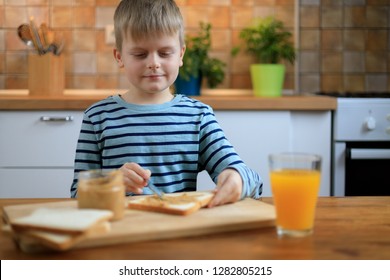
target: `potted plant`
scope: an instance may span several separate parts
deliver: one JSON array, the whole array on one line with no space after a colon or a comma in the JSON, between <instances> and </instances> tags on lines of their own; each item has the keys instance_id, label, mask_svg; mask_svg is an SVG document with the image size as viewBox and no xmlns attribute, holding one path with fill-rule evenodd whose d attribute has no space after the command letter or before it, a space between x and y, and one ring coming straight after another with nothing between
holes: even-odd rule
<instances>
[{"instance_id":1,"label":"potted plant","mask_svg":"<svg viewBox=\"0 0 390 280\"><path fill-rule=\"evenodd\" d=\"M250 68L252 84L256 96L281 96L285 73L285 65L281 64L284 59L293 64L296 58L296 52L291 40L292 34L285 27L283 22L272 17L267 17L259 20L253 26L242 29L240 33L240 38L246 43L245 48L246 52L253 56L257 64L252 64ZM235 55L240 51L240 46L233 49L232 54Z\"/></svg>"},{"instance_id":2,"label":"potted plant","mask_svg":"<svg viewBox=\"0 0 390 280\"><path fill-rule=\"evenodd\" d=\"M185 42L186 44L186 51L183 60L183 65L179 71L179 75L175 83L175 89L177 93L192 95L200 95L200 89L202 84L202 80L205 79L209 88L214 88L223 82L225 75L224 71L225 63L216 58L212 58L208 55L211 48L211 38L210 31L212 26L208 23L204 23L200 22L200 30L196 36L186 36Z\"/></svg>"}]
</instances>

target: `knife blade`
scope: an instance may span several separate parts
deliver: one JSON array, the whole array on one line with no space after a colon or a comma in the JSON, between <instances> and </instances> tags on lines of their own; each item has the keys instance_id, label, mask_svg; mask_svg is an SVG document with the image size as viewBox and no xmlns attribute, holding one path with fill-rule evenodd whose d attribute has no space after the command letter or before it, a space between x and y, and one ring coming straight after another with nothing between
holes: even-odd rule
<instances>
[{"instance_id":1,"label":"knife blade","mask_svg":"<svg viewBox=\"0 0 390 280\"><path fill-rule=\"evenodd\" d=\"M159 189L158 189L150 180L147 185L147 187L161 199L163 199L164 193L165 192L163 192Z\"/></svg>"}]
</instances>

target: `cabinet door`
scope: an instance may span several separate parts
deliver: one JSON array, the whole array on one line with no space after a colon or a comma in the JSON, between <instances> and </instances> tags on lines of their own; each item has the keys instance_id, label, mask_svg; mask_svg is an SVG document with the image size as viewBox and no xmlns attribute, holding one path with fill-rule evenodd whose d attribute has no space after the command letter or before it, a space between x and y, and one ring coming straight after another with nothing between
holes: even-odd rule
<instances>
[{"instance_id":1,"label":"cabinet door","mask_svg":"<svg viewBox=\"0 0 390 280\"><path fill-rule=\"evenodd\" d=\"M14 167L27 166L52 167L73 166L75 151L82 120L83 112L79 111L42 111L38 112L30 111L14 111L10 112L0 112L0 166Z\"/></svg>"},{"instance_id":2,"label":"cabinet door","mask_svg":"<svg viewBox=\"0 0 390 280\"><path fill-rule=\"evenodd\" d=\"M70 198L70 188L73 178L73 169L41 169L5 168L0 168L0 198Z\"/></svg>"}]
</instances>

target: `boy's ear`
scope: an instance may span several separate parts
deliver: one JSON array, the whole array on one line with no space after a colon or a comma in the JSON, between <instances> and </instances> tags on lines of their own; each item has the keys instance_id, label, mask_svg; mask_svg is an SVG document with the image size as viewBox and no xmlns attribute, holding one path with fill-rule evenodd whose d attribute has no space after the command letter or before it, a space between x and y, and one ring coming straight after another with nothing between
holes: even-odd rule
<instances>
[{"instance_id":1,"label":"boy's ear","mask_svg":"<svg viewBox=\"0 0 390 280\"><path fill-rule=\"evenodd\" d=\"M180 67L183 66L183 59L185 52L186 48L185 44L181 49L180 54Z\"/></svg>"},{"instance_id":2,"label":"boy's ear","mask_svg":"<svg viewBox=\"0 0 390 280\"><path fill-rule=\"evenodd\" d=\"M114 47L113 52L114 57L118 64L119 68L123 68L124 67L124 63L123 65L121 54L120 52L116 47L115 49Z\"/></svg>"}]
</instances>

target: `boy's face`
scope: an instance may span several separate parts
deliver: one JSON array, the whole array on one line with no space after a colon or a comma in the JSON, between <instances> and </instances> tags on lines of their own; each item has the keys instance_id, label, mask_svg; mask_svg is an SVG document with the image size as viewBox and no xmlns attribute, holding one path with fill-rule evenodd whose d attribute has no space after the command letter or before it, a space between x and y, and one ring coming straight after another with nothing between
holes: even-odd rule
<instances>
[{"instance_id":1,"label":"boy's face","mask_svg":"<svg viewBox=\"0 0 390 280\"><path fill-rule=\"evenodd\" d=\"M121 52L114 48L114 55L120 67L124 68L126 76L132 86L132 90L137 92L130 92L133 94L139 94L143 96L156 93L165 93L170 94L169 87L173 84L177 77L180 67L183 63L182 59L184 54L185 48L180 46L179 35L177 34L173 36L162 35L155 38L150 38L134 41L129 35L123 40Z\"/></svg>"}]
</instances>

